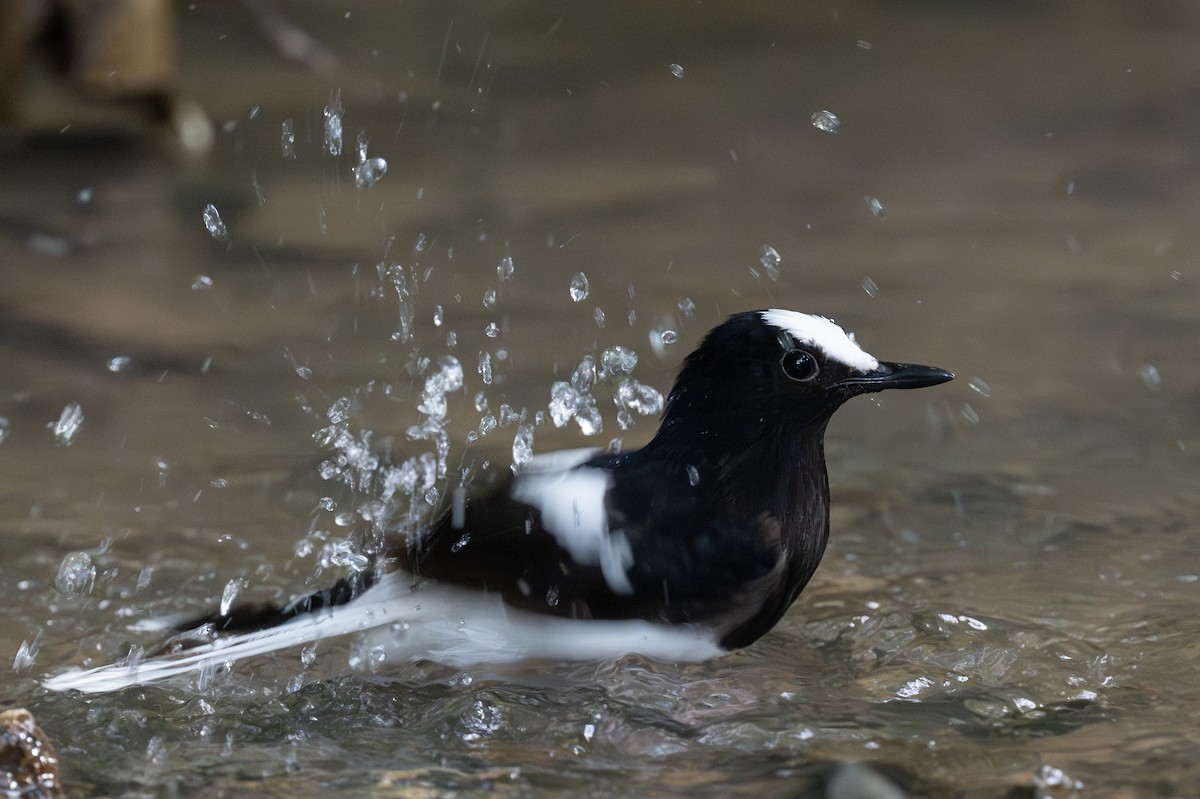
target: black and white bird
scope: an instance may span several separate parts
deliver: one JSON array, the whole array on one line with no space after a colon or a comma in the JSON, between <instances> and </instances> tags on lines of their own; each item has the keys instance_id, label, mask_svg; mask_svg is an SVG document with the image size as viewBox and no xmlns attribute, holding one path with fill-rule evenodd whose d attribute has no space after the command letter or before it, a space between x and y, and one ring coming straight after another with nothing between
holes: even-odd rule
<instances>
[{"instance_id":1,"label":"black and white bird","mask_svg":"<svg viewBox=\"0 0 1200 799\"><path fill-rule=\"evenodd\" d=\"M737 313L711 331L681 367L656 436L641 450L617 454L580 450L537 456L502 486L448 514L408 546L400 546L372 572L281 608L236 609L204 620L200 645L133 663L60 673L44 681L48 689L98 692L151 682L351 632L367 637L364 646L388 663L428 659L455 667L533 659L598 660L633 653L667 661L699 661L750 645L773 628L799 595L820 562L828 538L829 494L822 439L830 417L846 400L863 393L937 385L954 377L942 369L876 360L830 319L788 310Z\"/></svg>"}]
</instances>

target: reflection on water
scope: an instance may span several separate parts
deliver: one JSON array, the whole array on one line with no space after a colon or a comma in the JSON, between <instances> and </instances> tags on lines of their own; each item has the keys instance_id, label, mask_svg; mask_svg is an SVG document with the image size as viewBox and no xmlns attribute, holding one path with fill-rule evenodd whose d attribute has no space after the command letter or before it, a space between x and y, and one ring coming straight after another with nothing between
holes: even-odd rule
<instances>
[{"instance_id":1,"label":"reflection on water","mask_svg":"<svg viewBox=\"0 0 1200 799\"><path fill-rule=\"evenodd\" d=\"M288 8L359 71L392 87L384 101L341 95L344 154L329 156L325 110L336 88L270 53L234 5L181 10L182 79L221 131L210 160L188 163L156 136L74 130L4 134L0 204L0 581L10 611L0 622L7 702L31 708L58 748L78 794L263 792L488 793L763 796L818 791L836 763L862 760L915 795L1195 793L1199 788L1196 591L1200 592L1196 248L1197 110L1190 64L1200 21L1186 6L909 4L856 3L789 5L508 6L292 4ZM638 383L664 391L686 350L726 313L774 304L835 315L881 356L945 365L963 377L935 393L857 400L835 418L827 441L835 506L831 548L815 580L778 630L748 650L708 664L680 666L638 660L453 672L428 663L376 674L347 674L348 641L237 667L202 692L169 685L88 698L43 694L35 679L67 662L108 661L154 643L127 628L144 614L204 612L231 589L247 600L278 600L336 577L375 518L428 511L460 468L507 467L524 408L534 448L645 441L654 421L611 404L612 385L571 384L579 363L617 346L638 353ZM385 482L355 457L418 470L402 505L376 506ZM463 389L428 391L449 355L463 368ZM444 453L448 471L426 486L422 453Z\"/></svg>"}]
</instances>

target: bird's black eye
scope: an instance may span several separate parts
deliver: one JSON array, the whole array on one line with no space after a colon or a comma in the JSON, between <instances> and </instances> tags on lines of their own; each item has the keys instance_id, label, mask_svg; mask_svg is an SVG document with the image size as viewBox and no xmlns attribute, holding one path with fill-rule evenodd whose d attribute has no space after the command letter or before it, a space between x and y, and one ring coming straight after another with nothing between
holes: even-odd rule
<instances>
[{"instance_id":1,"label":"bird's black eye","mask_svg":"<svg viewBox=\"0 0 1200 799\"><path fill-rule=\"evenodd\" d=\"M799 349L786 352L782 358L781 365L784 372L789 378L798 381L809 381L816 377L819 372L819 365L813 354L805 350Z\"/></svg>"}]
</instances>

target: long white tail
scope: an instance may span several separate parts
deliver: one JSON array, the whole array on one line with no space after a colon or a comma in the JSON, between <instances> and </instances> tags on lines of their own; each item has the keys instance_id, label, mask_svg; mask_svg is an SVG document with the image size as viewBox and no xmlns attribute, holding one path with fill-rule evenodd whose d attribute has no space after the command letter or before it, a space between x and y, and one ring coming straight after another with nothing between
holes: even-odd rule
<instances>
[{"instance_id":1,"label":"long white tail","mask_svg":"<svg viewBox=\"0 0 1200 799\"><path fill-rule=\"evenodd\" d=\"M269 629L230 636L177 654L151 658L136 663L66 671L42 682L49 690L100 693L202 672L207 668L351 633L367 633L357 649L368 652L376 665L427 658L457 668L486 662L496 664L539 658L566 660L598 660L635 652L667 661L697 661L723 654L710 635L687 625L669 626L643 621L603 621L557 618L506 607L498 595L431 582L413 585L411 575L394 571L349 604L316 610Z\"/></svg>"}]
</instances>

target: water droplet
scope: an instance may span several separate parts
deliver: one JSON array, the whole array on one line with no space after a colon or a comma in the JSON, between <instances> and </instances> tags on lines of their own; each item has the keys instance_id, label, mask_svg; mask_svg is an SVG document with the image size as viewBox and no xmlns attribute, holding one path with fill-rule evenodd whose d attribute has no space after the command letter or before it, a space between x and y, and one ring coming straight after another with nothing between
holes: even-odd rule
<instances>
[{"instance_id":1,"label":"water droplet","mask_svg":"<svg viewBox=\"0 0 1200 799\"><path fill-rule=\"evenodd\" d=\"M435 327L441 327L444 323L444 308L440 305L436 305L435 308L433 318L433 323Z\"/></svg>"},{"instance_id":2,"label":"water droplet","mask_svg":"<svg viewBox=\"0 0 1200 799\"><path fill-rule=\"evenodd\" d=\"M484 331L486 336L490 338L497 338L500 332L498 325L494 322L489 322Z\"/></svg>"},{"instance_id":3,"label":"water droplet","mask_svg":"<svg viewBox=\"0 0 1200 799\"><path fill-rule=\"evenodd\" d=\"M861 286L867 295L871 297L876 297L879 292L879 287L871 277L864 277L861 282Z\"/></svg>"},{"instance_id":4,"label":"water droplet","mask_svg":"<svg viewBox=\"0 0 1200 799\"><path fill-rule=\"evenodd\" d=\"M885 215L884 206L878 198L873 196L866 196L864 200L871 214L876 218L882 219Z\"/></svg>"},{"instance_id":5,"label":"water droplet","mask_svg":"<svg viewBox=\"0 0 1200 799\"><path fill-rule=\"evenodd\" d=\"M211 289L214 284L214 282L211 277L202 274L197 276L192 283L191 288L198 291L205 291Z\"/></svg>"},{"instance_id":6,"label":"water droplet","mask_svg":"<svg viewBox=\"0 0 1200 799\"><path fill-rule=\"evenodd\" d=\"M295 159L295 137L294 122L292 118L286 118L281 124L281 154L283 158Z\"/></svg>"},{"instance_id":7,"label":"water droplet","mask_svg":"<svg viewBox=\"0 0 1200 799\"><path fill-rule=\"evenodd\" d=\"M667 345L674 344L677 340L677 334L674 330L666 329L659 332L659 337L662 343Z\"/></svg>"},{"instance_id":8,"label":"water droplet","mask_svg":"<svg viewBox=\"0 0 1200 799\"><path fill-rule=\"evenodd\" d=\"M528 463L533 458L533 445L534 431L531 425L524 423L518 425L512 448L512 454L514 466L519 467Z\"/></svg>"},{"instance_id":9,"label":"water droplet","mask_svg":"<svg viewBox=\"0 0 1200 799\"><path fill-rule=\"evenodd\" d=\"M57 443L61 446L71 446L84 420L84 415L80 403L69 403L62 411L58 420L49 424Z\"/></svg>"},{"instance_id":10,"label":"water droplet","mask_svg":"<svg viewBox=\"0 0 1200 799\"><path fill-rule=\"evenodd\" d=\"M781 256L772 246L765 244L761 246L759 261L767 275L773 281L777 281L780 275Z\"/></svg>"},{"instance_id":11,"label":"water droplet","mask_svg":"<svg viewBox=\"0 0 1200 799\"><path fill-rule=\"evenodd\" d=\"M458 552L470 542L470 533L466 531L451 547L451 552Z\"/></svg>"},{"instance_id":12,"label":"water droplet","mask_svg":"<svg viewBox=\"0 0 1200 799\"><path fill-rule=\"evenodd\" d=\"M695 304L691 298L684 296L679 298L677 305L678 310L682 313L684 317L689 318L693 316L695 311Z\"/></svg>"},{"instance_id":13,"label":"water droplet","mask_svg":"<svg viewBox=\"0 0 1200 799\"><path fill-rule=\"evenodd\" d=\"M86 187L79 190L76 195L75 201L78 206L83 207L90 205L94 198L94 189L91 187Z\"/></svg>"},{"instance_id":14,"label":"water droplet","mask_svg":"<svg viewBox=\"0 0 1200 799\"><path fill-rule=\"evenodd\" d=\"M590 390L595 383L597 378L596 364L592 356L588 355L583 358L574 370L570 379L571 386L578 392L586 392Z\"/></svg>"},{"instance_id":15,"label":"water droplet","mask_svg":"<svg viewBox=\"0 0 1200 799\"><path fill-rule=\"evenodd\" d=\"M251 179L251 185L255 193L257 202L260 208L265 207L267 201L265 195L263 188L255 172L252 172Z\"/></svg>"},{"instance_id":16,"label":"water droplet","mask_svg":"<svg viewBox=\"0 0 1200 799\"><path fill-rule=\"evenodd\" d=\"M601 414L594 404L590 404L582 408L576 413L575 418L576 422L579 426L582 433L586 436L593 436L599 434L603 429L603 422Z\"/></svg>"},{"instance_id":17,"label":"water droplet","mask_svg":"<svg viewBox=\"0 0 1200 799\"><path fill-rule=\"evenodd\" d=\"M683 78L685 73L684 68L680 65L674 63L670 65L670 70L673 76L677 78Z\"/></svg>"},{"instance_id":18,"label":"water droplet","mask_svg":"<svg viewBox=\"0 0 1200 799\"><path fill-rule=\"evenodd\" d=\"M122 355L111 358L106 365L109 372L118 373L128 370L132 362L131 356Z\"/></svg>"},{"instance_id":19,"label":"water droplet","mask_svg":"<svg viewBox=\"0 0 1200 799\"><path fill-rule=\"evenodd\" d=\"M26 673L34 664L39 649L36 639L33 643L23 640L13 661L13 670L19 673Z\"/></svg>"},{"instance_id":20,"label":"water droplet","mask_svg":"<svg viewBox=\"0 0 1200 799\"><path fill-rule=\"evenodd\" d=\"M343 148L343 128L342 117L343 111L340 99L340 92L335 92L330 101L324 108L324 139L327 151L333 156L340 156Z\"/></svg>"},{"instance_id":21,"label":"water droplet","mask_svg":"<svg viewBox=\"0 0 1200 799\"><path fill-rule=\"evenodd\" d=\"M351 407L351 400L347 397L341 397L334 401L326 412L326 415L329 421L334 424L339 424L347 421L350 415Z\"/></svg>"},{"instance_id":22,"label":"water droplet","mask_svg":"<svg viewBox=\"0 0 1200 799\"><path fill-rule=\"evenodd\" d=\"M836 134L841 124L839 118L833 113L827 110L822 110L813 114L811 118L811 122L814 127L823 132L831 134Z\"/></svg>"},{"instance_id":23,"label":"water droplet","mask_svg":"<svg viewBox=\"0 0 1200 799\"><path fill-rule=\"evenodd\" d=\"M686 469L690 485L695 486L699 484L700 480L700 476L698 468L694 465L688 464Z\"/></svg>"},{"instance_id":24,"label":"water droplet","mask_svg":"<svg viewBox=\"0 0 1200 799\"><path fill-rule=\"evenodd\" d=\"M483 305L485 309L491 310L495 308L497 299L497 293L495 289L487 289L483 296Z\"/></svg>"},{"instance_id":25,"label":"water droplet","mask_svg":"<svg viewBox=\"0 0 1200 799\"><path fill-rule=\"evenodd\" d=\"M552 607L557 606L559 602L559 591L556 585L551 585L547 591L546 596L546 604Z\"/></svg>"},{"instance_id":26,"label":"water droplet","mask_svg":"<svg viewBox=\"0 0 1200 799\"><path fill-rule=\"evenodd\" d=\"M497 273L501 282L508 282L513 279L515 271L513 260L510 256L505 256L499 263L497 267Z\"/></svg>"},{"instance_id":27,"label":"water droplet","mask_svg":"<svg viewBox=\"0 0 1200 799\"><path fill-rule=\"evenodd\" d=\"M497 428L497 422L495 416L489 414L481 418L479 425L479 436L485 436Z\"/></svg>"},{"instance_id":28,"label":"water droplet","mask_svg":"<svg viewBox=\"0 0 1200 799\"><path fill-rule=\"evenodd\" d=\"M663 406L663 398L660 392L631 378L627 378L618 385L614 398L614 402L619 408L631 410L641 415L655 415L662 412Z\"/></svg>"},{"instance_id":29,"label":"water droplet","mask_svg":"<svg viewBox=\"0 0 1200 799\"><path fill-rule=\"evenodd\" d=\"M1162 380L1161 375L1157 369L1153 364L1146 363L1139 367L1138 372L1139 376L1145 385L1151 389L1157 389L1161 386Z\"/></svg>"},{"instance_id":30,"label":"water droplet","mask_svg":"<svg viewBox=\"0 0 1200 799\"><path fill-rule=\"evenodd\" d=\"M571 297L574 302L580 302L587 298L589 291L589 282L586 276L583 272L579 272L571 279L569 288Z\"/></svg>"},{"instance_id":31,"label":"water droplet","mask_svg":"<svg viewBox=\"0 0 1200 799\"><path fill-rule=\"evenodd\" d=\"M10 420L5 417L0 417L0 443L2 443L9 435L11 428Z\"/></svg>"},{"instance_id":32,"label":"water droplet","mask_svg":"<svg viewBox=\"0 0 1200 799\"><path fill-rule=\"evenodd\" d=\"M228 231L226 226L221 219L219 212L212 203L206 205L202 214L203 223L211 236L219 241L226 241L228 238Z\"/></svg>"},{"instance_id":33,"label":"water droplet","mask_svg":"<svg viewBox=\"0 0 1200 799\"><path fill-rule=\"evenodd\" d=\"M380 157L371 157L352 168L356 188L361 189L370 188L376 185L382 177L386 174L388 167L387 161Z\"/></svg>"},{"instance_id":34,"label":"water droplet","mask_svg":"<svg viewBox=\"0 0 1200 799\"><path fill-rule=\"evenodd\" d=\"M239 593L245 585L245 580L242 578L234 578L229 580L224 588L220 602L219 611L219 616L228 616Z\"/></svg>"},{"instance_id":35,"label":"water droplet","mask_svg":"<svg viewBox=\"0 0 1200 799\"><path fill-rule=\"evenodd\" d=\"M354 572L363 572L370 566L370 561L367 556L359 552L350 540L340 540L324 544L319 560L322 568L330 568L334 566L347 568Z\"/></svg>"},{"instance_id":36,"label":"water droplet","mask_svg":"<svg viewBox=\"0 0 1200 799\"><path fill-rule=\"evenodd\" d=\"M86 552L78 551L67 554L61 562L55 578L55 586L59 592L68 597L78 598L90 593L93 589L96 576L96 566L91 555Z\"/></svg>"},{"instance_id":37,"label":"water droplet","mask_svg":"<svg viewBox=\"0 0 1200 799\"><path fill-rule=\"evenodd\" d=\"M605 326L605 313L600 307L595 307L593 316L597 327L603 329Z\"/></svg>"},{"instance_id":38,"label":"water droplet","mask_svg":"<svg viewBox=\"0 0 1200 799\"><path fill-rule=\"evenodd\" d=\"M617 345L605 349L601 356L601 368L605 377L631 374L638 362L638 354L631 349Z\"/></svg>"},{"instance_id":39,"label":"water droplet","mask_svg":"<svg viewBox=\"0 0 1200 799\"><path fill-rule=\"evenodd\" d=\"M980 418L977 412L969 403L963 403L962 410L962 415L965 420L972 424L978 424Z\"/></svg>"},{"instance_id":40,"label":"water droplet","mask_svg":"<svg viewBox=\"0 0 1200 799\"><path fill-rule=\"evenodd\" d=\"M985 397L990 397L991 393L990 386L980 378L976 377L972 377L968 383L968 386L973 390Z\"/></svg>"},{"instance_id":41,"label":"water droplet","mask_svg":"<svg viewBox=\"0 0 1200 799\"><path fill-rule=\"evenodd\" d=\"M493 380L493 370L491 356L487 351L481 351L479 355L478 371L485 385L490 385Z\"/></svg>"},{"instance_id":42,"label":"water droplet","mask_svg":"<svg viewBox=\"0 0 1200 799\"><path fill-rule=\"evenodd\" d=\"M300 659L303 666L310 667L315 661L318 644L317 642L313 642L302 648L300 655Z\"/></svg>"}]
</instances>

